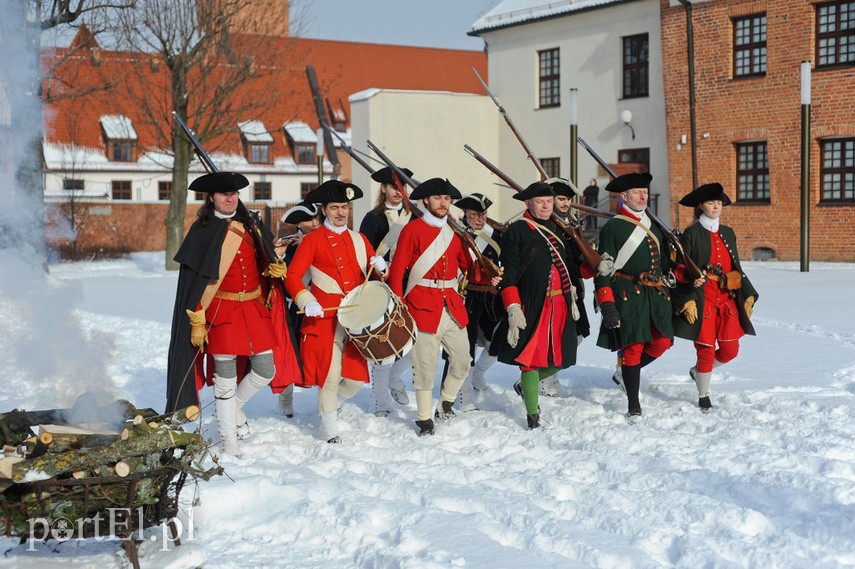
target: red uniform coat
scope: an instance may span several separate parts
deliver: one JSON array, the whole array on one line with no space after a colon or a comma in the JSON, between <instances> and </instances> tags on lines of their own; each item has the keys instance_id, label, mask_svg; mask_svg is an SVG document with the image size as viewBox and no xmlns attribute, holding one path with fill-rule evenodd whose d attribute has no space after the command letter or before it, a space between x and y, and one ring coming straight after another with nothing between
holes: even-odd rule
<instances>
[{"instance_id":1,"label":"red uniform coat","mask_svg":"<svg viewBox=\"0 0 855 569\"><path fill-rule=\"evenodd\" d=\"M451 315L459 326L466 327L468 323L468 316L463 299L455 288L438 288L416 285L405 298L404 276L439 234L440 228L431 225L419 218L407 224L401 232L389 272L389 285L393 292L403 298L420 331L433 334L437 332L443 308L447 306ZM455 235L446 250L426 274L422 278L436 280L447 280L456 279L459 271L467 272L472 261L461 240Z\"/></svg>"},{"instance_id":2,"label":"red uniform coat","mask_svg":"<svg viewBox=\"0 0 855 569\"><path fill-rule=\"evenodd\" d=\"M324 292L313 280L308 290L303 282L303 278L310 266L314 266L334 279L345 294L363 283L365 272L370 269L367 260L374 255L374 249L362 234L357 234L365 244L366 254L366 265L363 269L359 262L349 233L338 234L322 226L304 237L294 254L285 279L285 288L301 309L313 299L318 301L323 308L338 307L344 295ZM304 317L301 326L300 352L305 385L318 385L322 387L330 367L337 317L336 310L324 311L323 317ZM345 346L342 364L344 377L353 380L369 382L367 362L352 343L348 341Z\"/></svg>"}]
</instances>

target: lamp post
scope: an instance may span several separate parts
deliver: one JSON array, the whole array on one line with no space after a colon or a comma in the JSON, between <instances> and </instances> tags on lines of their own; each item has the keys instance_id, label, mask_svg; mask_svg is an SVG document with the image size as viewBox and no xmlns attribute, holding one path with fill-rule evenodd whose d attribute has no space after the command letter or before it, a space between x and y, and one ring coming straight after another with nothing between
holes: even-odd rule
<instances>
[{"instance_id":1,"label":"lamp post","mask_svg":"<svg viewBox=\"0 0 855 569\"><path fill-rule=\"evenodd\" d=\"M577 106L578 90L575 88L571 88L569 101L570 111L570 180L574 186L578 186L578 148L577 144L578 134L578 111Z\"/></svg>"},{"instance_id":2,"label":"lamp post","mask_svg":"<svg viewBox=\"0 0 855 569\"><path fill-rule=\"evenodd\" d=\"M801 66L801 182L800 207L800 272L808 272L810 255L809 248L810 203L810 117L811 95L811 69L809 61L802 61Z\"/></svg>"},{"instance_id":3,"label":"lamp post","mask_svg":"<svg viewBox=\"0 0 855 569\"><path fill-rule=\"evenodd\" d=\"M324 137L324 132L323 128L318 128L316 132L316 152L318 172L318 186L322 185L324 176L323 171L324 149L325 148Z\"/></svg>"}]
</instances>

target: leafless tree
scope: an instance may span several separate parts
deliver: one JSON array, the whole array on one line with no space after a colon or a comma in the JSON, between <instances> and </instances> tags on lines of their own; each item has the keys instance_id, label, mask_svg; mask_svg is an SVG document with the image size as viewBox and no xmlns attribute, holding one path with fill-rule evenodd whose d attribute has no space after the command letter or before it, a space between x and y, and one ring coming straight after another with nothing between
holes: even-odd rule
<instances>
[{"instance_id":1,"label":"leafless tree","mask_svg":"<svg viewBox=\"0 0 855 569\"><path fill-rule=\"evenodd\" d=\"M289 96L287 88L276 83L287 61L287 52L290 40L257 33L246 33L248 8L257 3L250 0L137 0L137 9L121 12L117 34L122 48L139 55L128 68L137 75L137 80L122 81L128 97L142 111L148 126L154 129L157 149L171 148L173 158L170 203L166 219L166 269L178 269L173 259L184 237L189 167L193 158L192 146L171 117L173 112L182 117L209 152L217 149L228 135L236 136L238 121L261 117L265 109L274 107L280 98ZM249 28L257 30L257 26L250 23Z\"/></svg>"}]
</instances>

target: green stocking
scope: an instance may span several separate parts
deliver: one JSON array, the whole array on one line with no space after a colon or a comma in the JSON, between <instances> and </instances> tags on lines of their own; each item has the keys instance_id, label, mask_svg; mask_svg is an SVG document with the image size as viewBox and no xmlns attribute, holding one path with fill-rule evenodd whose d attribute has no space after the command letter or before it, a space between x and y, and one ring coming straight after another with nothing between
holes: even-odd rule
<instances>
[{"instance_id":1,"label":"green stocking","mask_svg":"<svg viewBox=\"0 0 855 569\"><path fill-rule=\"evenodd\" d=\"M551 367L538 369L539 378L541 381L546 378L557 373L559 371L559 367L553 366Z\"/></svg>"},{"instance_id":2,"label":"green stocking","mask_svg":"<svg viewBox=\"0 0 855 569\"><path fill-rule=\"evenodd\" d=\"M521 373L521 383L526 410L527 415L538 414L538 403L540 376L537 370L531 371L526 371Z\"/></svg>"}]
</instances>

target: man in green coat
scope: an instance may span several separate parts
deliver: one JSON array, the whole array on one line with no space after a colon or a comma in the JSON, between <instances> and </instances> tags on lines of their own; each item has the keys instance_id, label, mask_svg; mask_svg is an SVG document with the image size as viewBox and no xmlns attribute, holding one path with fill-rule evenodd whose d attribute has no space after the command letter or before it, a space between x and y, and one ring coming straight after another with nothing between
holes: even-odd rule
<instances>
[{"instance_id":1,"label":"man in green coat","mask_svg":"<svg viewBox=\"0 0 855 569\"><path fill-rule=\"evenodd\" d=\"M501 260L504 270L499 289L508 317L501 322L495 331L489 352L505 364L520 366L521 378L515 388L524 399L529 429L539 428L539 409L538 405L539 385L542 379L576 363L577 337L575 321L580 317L575 301L576 290L572 279L580 277L579 262L580 254L573 244L559 237L561 230L550 219L553 209L554 192L548 183L536 182L513 197L526 202L527 209L522 218L511 224L503 239Z\"/></svg>"},{"instance_id":2,"label":"man in green coat","mask_svg":"<svg viewBox=\"0 0 855 569\"><path fill-rule=\"evenodd\" d=\"M612 379L625 390L628 400L628 419L633 420L643 414L639 400L640 370L660 356L673 344L672 314L668 281L673 278L669 246L663 234L646 213L651 177L649 173L630 173L615 178L605 187L607 191L621 194L622 205L618 214L607 222L600 231L599 250L604 259L615 264L606 274L599 273L594 279L596 300L602 313L602 322L597 345L621 353L621 365Z\"/></svg>"}]
</instances>

